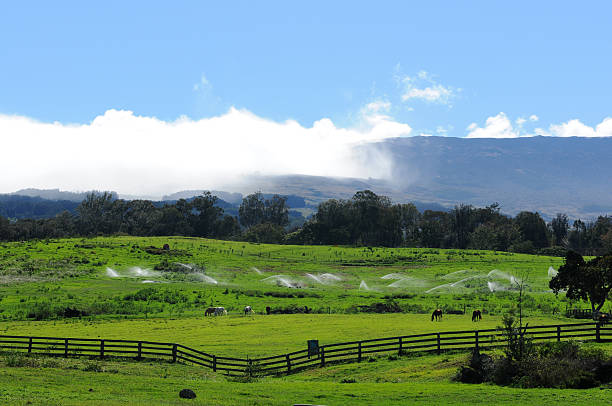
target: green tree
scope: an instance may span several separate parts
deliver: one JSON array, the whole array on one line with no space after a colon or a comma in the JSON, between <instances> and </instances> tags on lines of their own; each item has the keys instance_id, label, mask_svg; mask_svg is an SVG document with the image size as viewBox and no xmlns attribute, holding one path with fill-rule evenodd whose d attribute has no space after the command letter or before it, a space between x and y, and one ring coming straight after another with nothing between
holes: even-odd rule
<instances>
[{"instance_id":1,"label":"green tree","mask_svg":"<svg viewBox=\"0 0 612 406\"><path fill-rule=\"evenodd\" d=\"M114 194L107 192L97 193L99 192L90 192L77 208L78 218L78 227L81 235L86 235L109 234L115 231L113 226L115 222L113 218L113 202L115 198Z\"/></svg>"},{"instance_id":2,"label":"green tree","mask_svg":"<svg viewBox=\"0 0 612 406\"><path fill-rule=\"evenodd\" d=\"M448 247L451 239L451 232L450 225L451 219L448 213L440 211L425 210L422 215L419 226L420 227L421 245L431 248L444 248Z\"/></svg>"},{"instance_id":3,"label":"green tree","mask_svg":"<svg viewBox=\"0 0 612 406\"><path fill-rule=\"evenodd\" d=\"M265 206L264 214L264 218L263 222L267 222L283 227L288 225L289 223L287 200L287 196L282 196L275 194L270 199L266 199L264 204Z\"/></svg>"},{"instance_id":4,"label":"green tree","mask_svg":"<svg viewBox=\"0 0 612 406\"><path fill-rule=\"evenodd\" d=\"M473 213L473 207L469 205L460 204L462 205L457 206L451 211L450 215L452 219L452 225L455 242L454 246L457 248L464 249L467 247L469 240L469 234L474 230Z\"/></svg>"},{"instance_id":5,"label":"green tree","mask_svg":"<svg viewBox=\"0 0 612 406\"><path fill-rule=\"evenodd\" d=\"M243 226L248 228L263 222L265 218L265 201L262 192L257 192L244 197L239 208L239 218L240 222Z\"/></svg>"},{"instance_id":6,"label":"green tree","mask_svg":"<svg viewBox=\"0 0 612 406\"><path fill-rule=\"evenodd\" d=\"M13 234L11 229L9 220L7 218L0 216L0 240L11 240Z\"/></svg>"},{"instance_id":7,"label":"green tree","mask_svg":"<svg viewBox=\"0 0 612 406\"><path fill-rule=\"evenodd\" d=\"M568 218L566 214L558 213L553 219L550 224L555 245L563 245L568 234L569 226L569 222Z\"/></svg>"},{"instance_id":8,"label":"green tree","mask_svg":"<svg viewBox=\"0 0 612 406\"><path fill-rule=\"evenodd\" d=\"M421 215L415 205L411 203L407 204L398 204L397 207L400 227L403 239L406 245L413 246L417 244L419 239L419 228L418 226Z\"/></svg>"},{"instance_id":9,"label":"green tree","mask_svg":"<svg viewBox=\"0 0 612 406\"><path fill-rule=\"evenodd\" d=\"M193 213L192 220L193 228L195 236L204 237L209 237L213 236L216 230L217 224L220 220L224 210L216 206L217 201L217 197L212 195L208 191L197 197L192 200L191 205Z\"/></svg>"},{"instance_id":10,"label":"green tree","mask_svg":"<svg viewBox=\"0 0 612 406\"><path fill-rule=\"evenodd\" d=\"M531 241L536 249L544 248L548 246L548 237L546 224L539 213L523 211L516 216L515 221L518 226L524 240L527 241Z\"/></svg>"},{"instance_id":11,"label":"green tree","mask_svg":"<svg viewBox=\"0 0 612 406\"><path fill-rule=\"evenodd\" d=\"M557 294L562 290L567 290L566 295L569 299L576 300L582 300L590 302L593 313L599 312L605 303L612 289L612 255L600 256L586 262L581 255L573 251L568 251L565 260L565 264L559 268L557 275L549 282L550 288Z\"/></svg>"}]
</instances>

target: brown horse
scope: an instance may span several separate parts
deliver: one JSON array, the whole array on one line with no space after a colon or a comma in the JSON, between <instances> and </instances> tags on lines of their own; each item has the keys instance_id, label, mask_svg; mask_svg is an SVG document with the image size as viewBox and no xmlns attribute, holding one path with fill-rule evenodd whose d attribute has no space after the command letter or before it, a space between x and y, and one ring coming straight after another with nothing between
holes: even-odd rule
<instances>
[{"instance_id":1,"label":"brown horse","mask_svg":"<svg viewBox=\"0 0 612 406\"><path fill-rule=\"evenodd\" d=\"M435 318L436 321L441 321L443 313L441 309L436 309L432 314L431 322L432 320L433 322Z\"/></svg>"},{"instance_id":2,"label":"brown horse","mask_svg":"<svg viewBox=\"0 0 612 406\"><path fill-rule=\"evenodd\" d=\"M472 318L472 322L476 322L482 320L481 310L474 310L473 313Z\"/></svg>"},{"instance_id":3,"label":"brown horse","mask_svg":"<svg viewBox=\"0 0 612 406\"><path fill-rule=\"evenodd\" d=\"M215 314L216 308L217 307L210 307L205 310L205 317L209 316L213 316Z\"/></svg>"},{"instance_id":4,"label":"brown horse","mask_svg":"<svg viewBox=\"0 0 612 406\"><path fill-rule=\"evenodd\" d=\"M598 317L596 317L596 319L597 323L601 326L604 326L610 322L610 319L609 314L603 313L599 313Z\"/></svg>"}]
</instances>

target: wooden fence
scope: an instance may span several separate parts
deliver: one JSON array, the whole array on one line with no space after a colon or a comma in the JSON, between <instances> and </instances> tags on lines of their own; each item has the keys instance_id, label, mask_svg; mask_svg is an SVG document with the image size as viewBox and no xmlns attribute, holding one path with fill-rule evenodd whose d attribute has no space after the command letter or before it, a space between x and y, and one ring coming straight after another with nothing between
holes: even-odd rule
<instances>
[{"instance_id":1,"label":"wooden fence","mask_svg":"<svg viewBox=\"0 0 612 406\"><path fill-rule=\"evenodd\" d=\"M346 362L359 362L372 355L384 353L401 355L413 351L436 352L471 349L475 347L483 349L505 345L505 336L501 329L480 330L458 331L418 334L323 345L313 350L306 349L281 355L259 358L237 358L217 356L179 344L146 341L44 337L16 336L0 335L0 351L6 350L57 356L120 357L157 359L175 362L180 361L199 365L229 375L274 375L290 373L313 366L324 366L331 363ZM541 326L527 326L527 335L536 342L576 339L584 341L612 341L612 328L593 323L583 323Z\"/></svg>"}]
</instances>

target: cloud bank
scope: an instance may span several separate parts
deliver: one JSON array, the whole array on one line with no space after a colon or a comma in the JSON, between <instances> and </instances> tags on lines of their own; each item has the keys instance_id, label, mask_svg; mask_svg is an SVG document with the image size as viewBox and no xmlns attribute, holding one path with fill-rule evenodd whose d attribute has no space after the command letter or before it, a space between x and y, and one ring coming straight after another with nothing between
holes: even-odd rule
<instances>
[{"instance_id":1,"label":"cloud bank","mask_svg":"<svg viewBox=\"0 0 612 406\"><path fill-rule=\"evenodd\" d=\"M169 122L152 117L139 116L130 111L109 110L88 124L72 125L39 122L23 116L0 115L0 137L4 151L0 165L2 176L0 192L11 192L24 187L59 188L70 190L114 190L121 193L144 194L161 194L173 190L221 186L251 174L267 175L296 174L324 176L385 178L391 175L392 162L384 148L358 148L362 145L411 134L411 126L395 121L384 113L388 106L384 102L370 105L363 109L359 125L354 128L339 128L327 117L306 128L295 121L276 122L262 118L248 111L234 108L219 116L198 120L183 118Z\"/></svg>"},{"instance_id":2,"label":"cloud bank","mask_svg":"<svg viewBox=\"0 0 612 406\"><path fill-rule=\"evenodd\" d=\"M503 111L498 114L487 118L484 127L480 127L475 123L470 124L467 128L468 133L466 138L512 138L538 136L575 137L608 137L612 136L612 117L603 118L603 121L594 127L583 124L579 119L573 119L561 124L551 124L548 129L536 128L531 132L525 130L523 126L527 121L536 123L539 119L536 115L532 115L527 119L520 117L513 123Z\"/></svg>"}]
</instances>

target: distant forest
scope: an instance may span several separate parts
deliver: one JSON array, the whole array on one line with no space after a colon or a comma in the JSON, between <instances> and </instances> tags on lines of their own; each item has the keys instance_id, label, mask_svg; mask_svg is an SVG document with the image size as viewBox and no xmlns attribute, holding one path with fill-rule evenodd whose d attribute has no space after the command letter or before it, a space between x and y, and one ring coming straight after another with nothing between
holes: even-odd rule
<instances>
[{"instance_id":1,"label":"distant forest","mask_svg":"<svg viewBox=\"0 0 612 406\"><path fill-rule=\"evenodd\" d=\"M238 209L207 192L194 198L162 203L145 200L121 200L111 193L89 193L81 203L61 201L46 204L65 205L63 213L50 218L39 218L36 209L32 206L31 218L13 220L6 216L0 216L0 240L9 241L121 234L139 236L180 235L266 243L297 244L480 249L563 256L568 249L587 255L601 255L612 252L612 217L602 216L589 221L576 220L570 223L567 215L559 213L547 224L538 212L523 211L512 217L502 214L498 203L482 208L461 204L448 211L427 210L420 212L414 204L393 204L389 198L364 189L347 200L330 199L319 204L315 213L307 220L301 218L301 214L290 209L286 196L255 193L244 197Z\"/></svg>"}]
</instances>

